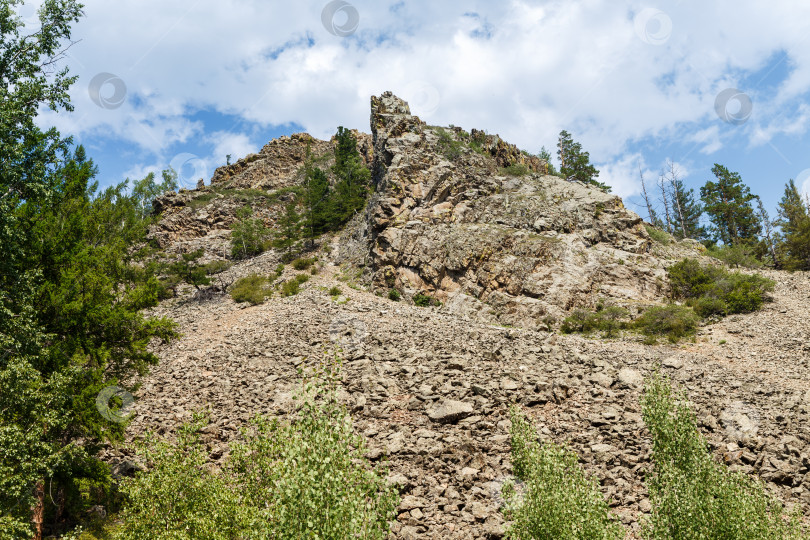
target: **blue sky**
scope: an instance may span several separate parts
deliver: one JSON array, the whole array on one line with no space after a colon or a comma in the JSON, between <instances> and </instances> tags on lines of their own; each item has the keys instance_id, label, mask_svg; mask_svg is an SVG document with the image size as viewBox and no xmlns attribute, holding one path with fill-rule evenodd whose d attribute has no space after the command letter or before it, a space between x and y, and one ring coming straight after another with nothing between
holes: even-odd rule
<instances>
[{"instance_id":1,"label":"blue sky","mask_svg":"<svg viewBox=\"0 0 810 540\"><path fill-rule=\"evenodd\" d=\"M234 159L259 150L271 138L304 130L326 139L341 125L369 132L369 97L390 89L411 103L412 112L430 123L485 129L531 152L554 147L559 130L566 129L582 144L602 172L600 177L632 208L640 211L638 167L653 181L669 159L675 162L687 186L697 189L711 177L711 166L718 162L739 173L772 214L789 177L810 193L810 107L806 104L810 85L810 5L791 1L640 2L615 0L509 1L504 2L348 1L205 0L166 2L162 0L85 0L85 18L76 26L66 64L80 79L72 90L73 114L44 111L39 120L84 144L99 167L103 186L175 166L185 184L193 186L200 175L207 180L229 153ZM35 2L28 1L19 11L32 28L36 26Z\"/></svg>"}]
</instances>

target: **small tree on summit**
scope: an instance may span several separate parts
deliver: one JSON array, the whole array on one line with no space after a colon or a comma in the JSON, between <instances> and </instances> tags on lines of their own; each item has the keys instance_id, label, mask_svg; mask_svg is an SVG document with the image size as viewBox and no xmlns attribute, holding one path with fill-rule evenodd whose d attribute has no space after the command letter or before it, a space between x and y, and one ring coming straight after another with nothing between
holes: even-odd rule
<instances>
[{"instance_id":1,"label":"small tree on summit","mask_svg":"<svg viewBox=\"0 0 810 540\"><path fill-rule=\"evenodd\" d=\"M600 172L590 163L589 153L582 150L582 147L580 143L573 141L571 134L564 130L560 132L558 143L557 152L560 162L560 173L567 181L580 181L586 184L593 185L609 192L610 187L596 180Z\"/></svg>"}]
</instances>

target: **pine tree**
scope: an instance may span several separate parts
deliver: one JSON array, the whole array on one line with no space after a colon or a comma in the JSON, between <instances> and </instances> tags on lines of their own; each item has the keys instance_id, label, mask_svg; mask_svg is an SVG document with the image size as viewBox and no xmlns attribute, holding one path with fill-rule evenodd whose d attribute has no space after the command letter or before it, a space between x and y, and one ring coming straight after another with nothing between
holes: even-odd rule
<instances>
[{"instance_id":1,"label":"pine tree","mask_svg":"<svg viewBox=\"0 0 810 540\"><path fill-rule=\"evenodd\" d=\"M278 219L277 223L278 229L276 236L273 242L273 247L285 251L284 259L289 261L293 259L294 247L300 236L301 225L300 222L300 216L296 210L297 200L292 200L286 205L284 215Z\"/></svg>"},{"instance_id":2,"label":"pine tree","mask_svg":"<svg viewBox=\"0 0 810 540\"><path fill-rule=\"evenodd\" d=\"M792 269L810 270L810 209L801 196L792 178L786 185L784 194L778 205L778 212L779 218L777 222L781 229L779 251L783 256L785 268Z\"/></svg>"},{"instance_id":3,"label":"pine tree","mask_svg":"<svg viewBox=\"0 0 810 540\"><path fill-rule=\"evenodd\" d=\"M572 136L566 130L560 132L558 143L558 157L560 161L560 172L563 178L569 181L579 181L589 185L593 185L609 192L611 188L596 180L600 172L590 163L589 153L582 150L581 144L572 140Z\"/></svg>"},{"instance_id":4,"label":"pine tree","mask_svg":"<svg viewBox=\"0 0 810 540\"><path fill-rule=\"evenodd\" d=\"M700 218L703 212L702 206L695 197L694 189L686 190L682 180L676 176L670 178L670 193L671 203L674 210L673 219L674 235L680 239L689 238L697 240L701 240L705 238L706 234L705 228L700 225Z\"/></svg>"},{"instance_id":5,"label":"pine tree","mask_svg":"<svg viewBox=\"0 0 810 540\"><path fill-rule=\"evenodd\" d=\"M371 175L369 170L363 163L356 148L356 139L352 133L341 126L336 133L337 144L335 150L335 164L332 170L336 177L333 194L330 201L331 228L336 229L351 219L356 212L364 207L369 192Z\"/></svg>"},{"instance_id":6,"label":"pine tree","mask_svg":"<svg viewBox=\"0 0 810 540\"><path fill-rule=\"evenodd\" d=\"M329 206L330 188L328 179L323 170L313 166L310 154L310 147L308 142L307 149L307 156L305 168L305 180L303 200L305 211L303 230L304 237L309 240L310 245L315 238L326 231L329 225L329 217L328 212Z\"/></svg>"},{"instance_id":7,"label":"pine tree","mask_svg":"<svg viewBox=\"0 0 810 540\"><path fill-rule=\"evenodd\" d=\"M715 164L712 170L718 182L708 181L700 190L702 200L704 204L704 211L708 214L713 225L711 229L715 241L719 241L726 245L751 244L756 242L761 230L761 225L752 205L752 201L757 198L742 181L738 173L730 171L722 165Z\"/></svg>"}]
</instances>

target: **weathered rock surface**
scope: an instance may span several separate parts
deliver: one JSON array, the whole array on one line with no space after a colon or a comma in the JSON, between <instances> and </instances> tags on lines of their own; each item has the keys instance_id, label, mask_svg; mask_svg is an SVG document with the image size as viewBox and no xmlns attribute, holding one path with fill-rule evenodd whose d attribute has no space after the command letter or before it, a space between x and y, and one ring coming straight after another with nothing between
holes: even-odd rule
<instances>
[{"instance_id":1,"label":"weathered rock surface","mask_svg":"<svg viewBox=\"0 0 810 540\"><path fill-rule=\"evenodd\" d=\"M341 259L366 263L373 286L383 289L397 288L411 294L425 292L446 303L453 311L528 328L543 327L546 316L559 316L573 307L593 305L598 297L637 302L650 301L661 298L664 273L660 259L649 254L652 243L638 215L624 208L621 199L597 189L544 174L546 165L538 160L534 162L493 135L488 137L481 152L474 149L475 138L457 129L452 132L457 147L448 155L447 133L427 125L409 111L407 104L389 93L372 98L371 122L374 144L373 174L377 193L368 205L365 221L357 224L358 231L348 234ZM512 177L501 167L522 163L528 174Z\"/></svg>"},{"instance_id":2,"label":"weathered rock surface","mask_svg":"<svg viewBox=\"0 0 810 540\"><path fill-rule=\"evenodd\" d=\"M778 497L810 514L810 319L807 315L810 273L765 272L777 282L774 300L757 313L731 317L701 330L694 344L649 346L633 335L606 341L546 332L542 319L605 298L630 305L661 300L665 266L682 255L701 253L691 242L652 244L640 220L610 194L545 175L545 163L531 160L493 135L482 139L479 153L466 143L452 160L440 149L439 132L409 114L407 104L387 94L373 100L372 131L363 151L373 168L377 190L364 215L358 215L344 233L319 253L323 266L296 297L275 297L260 306L239 305L223 294L199 302L188 295L166 301L154 311L177 320L183 337L170 345L155 347L161 360L137 392L130 440L150 429L169 436L198 408L210 409L212 423L203 435L213 464L223 463L240 427L256 414L287 415L294 411L300 371L339 347L344 357L341 394L353 416L355 429L367 439L369 459L389 458L391 483L403 494L392 532L395 538L501 538L505 531L500 488L511 476L508 409L512 402L523 406L543 439L569 443L619 515L637 533L639 519L651 509L643 481L650 468L650 441L639 410L643 378L660 369L684 389L718 460L737 470L761 477ZM216 172L214 185L160 198L163 220L151 231L168 252L205 247L208 257L226 257L230 221L245 197L266 196L260 215L272 226L285 201L284 188L293 185L308 140L303 135L268 144L258 157ZM373 294L370 290L426 291L444 301L443 307L420 308ZM226 270L227 281L253 273L270 274L280 255L270 251ZM142 468L129 449L109 449L107 457L120 476ZM499 171L522 160L530 174L514 177ZM310 145L324 156L332 149L322 141ZM457 128L447 131L462 142L472 138ZM343 291L337 302L326 292L335 285ZM279 281L293 278L289 266ZM336 268L331 259L348 264Z\"/></svg>"}]
</instances>

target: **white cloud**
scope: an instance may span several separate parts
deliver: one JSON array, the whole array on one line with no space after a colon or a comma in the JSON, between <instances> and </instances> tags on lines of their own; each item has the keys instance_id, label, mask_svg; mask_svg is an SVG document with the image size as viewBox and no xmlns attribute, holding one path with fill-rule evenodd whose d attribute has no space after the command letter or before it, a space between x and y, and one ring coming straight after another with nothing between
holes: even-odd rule
<instances>
[{"instance_id":1,"label":"white cloud","mask_svg":"<svg viewBox=\"0 0 810 540\"><path fill-rule=\"evenodd\" d=\"M754 98L755 116L740 129L754 145L767 143L777 134L804 135L810 126L808 108L796 106L797 114L783 119L778 113L810 90L810 62L804 21L810 20L810 5L783 0L764 3L750 0L662 6L673 27L660 46L640 38L633 18L648 5L632 0L531 1L479 4L474 16L470 5L447 2L354 2L361 18L355 36L339 39L320 24L324 1L279 2L197 0L193 3L154 0L86 1L86 18L76 27L73 36L82 40L71 49L70 68L81 77L72 94L77 111L71 115L45 114L43 122L77 135L99 134L119 139L157 156L171 146L204 137L202 123L191 116L201 110L216 111L266 126L297 123L317 137L329 137L338 124L368 130L369 96L389 89L411 98L414 111L429 122L483 128L535 153L543 145L552 148L561 129L568 129L598 163L608 163L602 177L620 193L634 194L633 157L627 153L627 141L668 137L693 141L704 155L716 152L724 146L714 109L715 96L725 88L742 86L741 75L766 68L775 55L783 55L791 72L775 89L773 105L760 95L756 81L740 89ZM121 108L109 110L98 107L89 99L87 84L98 72L114 73L126 83L127 100ZM204 159L209 167L225 152L237 155L256 148L239 135L218 143L209 135L214 154Z\"/></svg>"}]
</instances>

